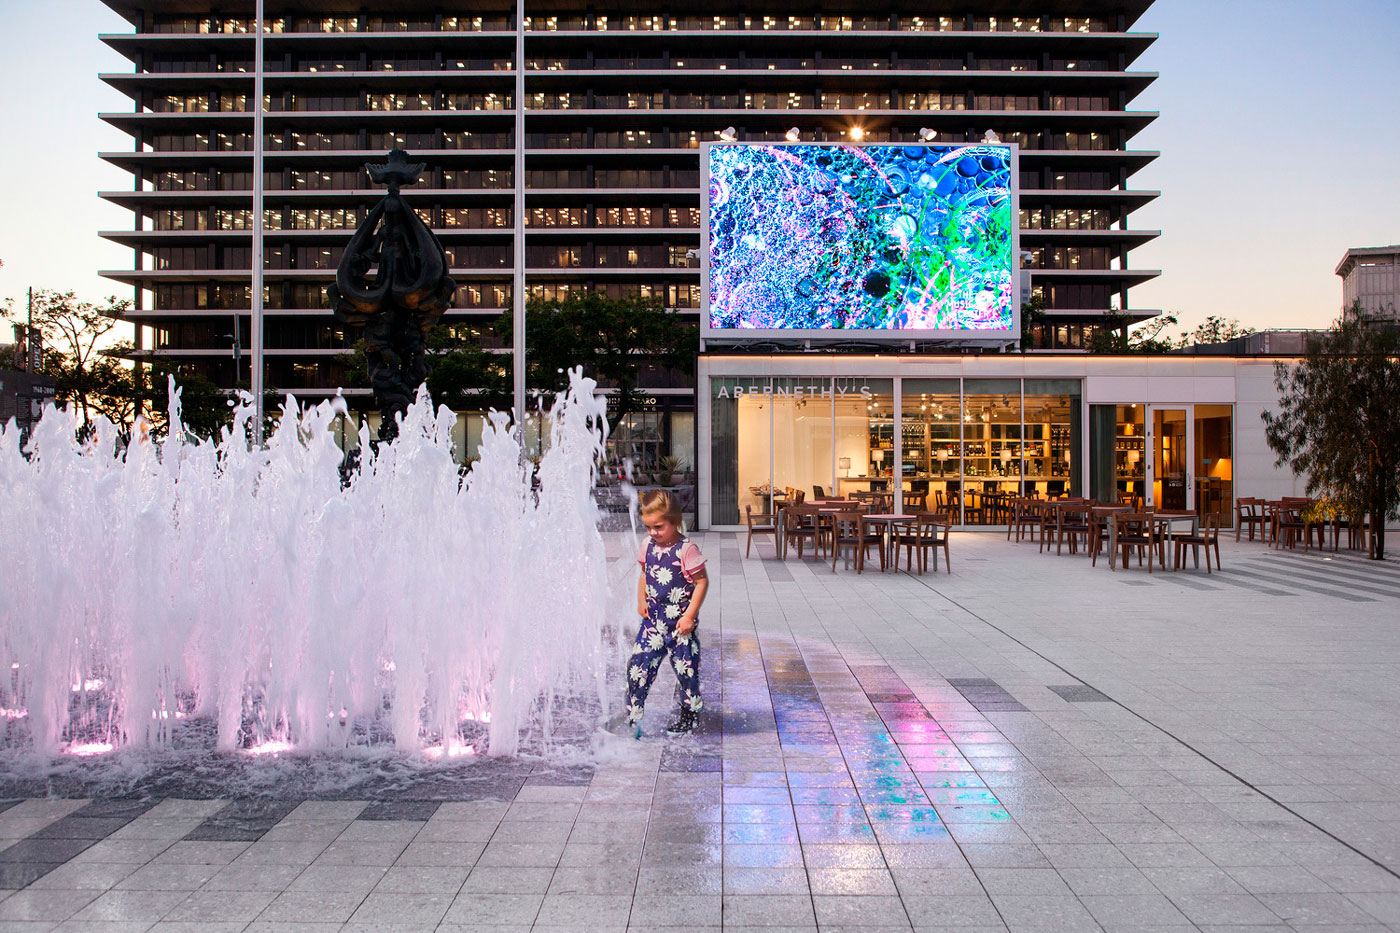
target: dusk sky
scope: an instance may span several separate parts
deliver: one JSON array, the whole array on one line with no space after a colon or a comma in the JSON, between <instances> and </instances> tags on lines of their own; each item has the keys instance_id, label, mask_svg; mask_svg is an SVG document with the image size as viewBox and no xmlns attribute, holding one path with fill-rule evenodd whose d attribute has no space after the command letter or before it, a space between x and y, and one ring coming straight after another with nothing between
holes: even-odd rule
<instances>
[{"instance_id":1,"label":"dusk sky","mask_svg":"<svg viewBox=\"0 0 1400 933\"><path fill-rule=\"evenodd\" d=\"M1392 0L1159 0L1134 29L1161 36L1133 68L1161 75L1130 107L1160 112L1160 119L1132 141L1132 149L1159 150L1162 158L1132 178L1132 187L1162 191L1161 199L1131 217L1134 228L1162 230L1159 240L1131 254L1131 267L1163 270L1160 278L1129 292L1132 307L1173 311L1188 328L1214 313L1254 327L1325 327L1340 311L1341 284L1332 271L1348 247L1400 243L1400 131L1395 94L1400 84L1400 4ZM98 277L97 270L130 267L130 252L98 238L97 230L130 228L130 213L100 201L97 191L130 187L130 176L97 160L97 151L129 149L131 139L97 120L98 112L130 109L129 100L98 81L97 73L130 71L130 64L98 42L97 34L131 29L97 0L50 0L45 4L0 0L0 124L8 129L0 153L3 217L0 221L0 296L22 304L26 287L72 289L89 301L130 290Z\"/></svg>"}]
</instances>

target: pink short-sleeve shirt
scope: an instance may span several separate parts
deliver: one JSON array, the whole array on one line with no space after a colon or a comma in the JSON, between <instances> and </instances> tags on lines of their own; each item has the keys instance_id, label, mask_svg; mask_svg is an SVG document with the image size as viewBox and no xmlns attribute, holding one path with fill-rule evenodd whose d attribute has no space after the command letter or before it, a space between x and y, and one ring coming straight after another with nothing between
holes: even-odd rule
<instances>
[{"instance_id":1,"label":"pink short-sleeve shirt","mask_svg":"<svg viewBox=\"0 0 1400 933\"><path fill-rule=\"evenodd\" d=\"M698 572L704 568L706 559L701 553L697 545L688 539L683 539L679 555L683 575L687 582L694 583ZM642 543L638 558L638 564L644 567L646 562L646 551L651 544L650 539Z\"/></svg>"}]
</instances>

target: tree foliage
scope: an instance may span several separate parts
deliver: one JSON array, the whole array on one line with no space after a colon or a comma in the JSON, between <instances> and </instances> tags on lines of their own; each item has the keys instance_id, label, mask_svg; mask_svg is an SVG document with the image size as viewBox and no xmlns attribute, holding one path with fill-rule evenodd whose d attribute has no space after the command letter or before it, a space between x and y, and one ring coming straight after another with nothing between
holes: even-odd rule
<instances>
[{"instance_id":1,"label":"tree foliage","mask_svg":"<svg viewBox=\"0 0 1400 933\"><path fill-rule=\"evenodd\" d=\"M638 298L612 299L598 293L572 294L560 301L531 300L526 307L527 387L533 390L553 392L567 387L568 369L582 364L584 373L616 391L612 408L615 419L637 409L642 395L636 387L645 368L680 370L690 368L698 348L698 328L664 307L658 300ZM508 342L514 317L509 311L497 321L497 334Z\"/></svg>"},{"instance_id":2,"label":"tree foliage","mask_svg":"<svg viewBox=\"0 0 1400 933\"><path fill-rule=\"evenodd\" d=\"M56 380L56 404L76 407L84 425L91 424L92 416L114 407L112 396L124 394L122 366L109 356L112 331L121 324L120 317L131 306L128 300L109 297L104 304L79 301L73 291L42 290L34 294L32 318L33 326L42 334L44 349L41 372ZM28 310L18 311L8 302L1 316L15 324L27 320Z\"/></svg>"},{"instance_id":3,"label":"tree foliage","mask_svg":"<svg viewBox=\"0 0 1400 933\"><path fill-rule=\"evenodd\" d=\"M1370 557L1383 560L1385 522L1400 510L1400 331L1392 326L1367 326L1351 316L1310 342L1299 364L1276 363L1275 384L1280 396L1279 413L1262 413L1268 445L1276 453L1278 465L1287 464L1296 475L1306 475L1308 494L1327 494L1355 521L1368 514L1373 531Z\"/></svg>"}]
</instances>

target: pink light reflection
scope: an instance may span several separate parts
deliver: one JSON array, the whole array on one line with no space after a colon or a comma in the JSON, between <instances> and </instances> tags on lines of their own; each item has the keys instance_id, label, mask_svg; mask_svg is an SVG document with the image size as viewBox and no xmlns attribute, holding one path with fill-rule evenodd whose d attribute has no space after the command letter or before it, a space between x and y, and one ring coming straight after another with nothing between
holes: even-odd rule
<instances>
[{"instance_id":1,"label":"pink light reflection","mask_svg":"<svg viewBox=\"0 0 1400 933\"><path fill-rule=\"evenodd\" d=\"M423 749L423 754L426 758L437 760L447 757L454 757L475 756L474 746L453 744L445 748L441 745L428 747Z\"/></svg>"},{"instance_id":2,"label":"pink light reflection","mask_svg":"<svg viewBox=\"0 0 1400 933\"><path fill-rule=\"evenodd\" d=\"M91 742L89 743L78 743L69 745L64 751L65 754L81 757L89 757L104 754L112 751L114 746L109 742Z\"/></svg>"}]
</instances>

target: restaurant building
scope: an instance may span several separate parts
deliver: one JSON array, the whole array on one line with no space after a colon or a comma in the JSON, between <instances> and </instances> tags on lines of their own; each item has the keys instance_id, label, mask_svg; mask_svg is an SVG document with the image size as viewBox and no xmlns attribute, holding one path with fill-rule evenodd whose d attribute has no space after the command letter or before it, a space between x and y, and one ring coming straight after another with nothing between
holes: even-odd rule
<instances>
[{"instance_id":1,"label":"restaurant building","mask_svg":"<svg viewBox=\"0 0 1400 933\"><path fill-rule=\"evenodd\" d=\"M1198 510L1233 525L1235 496L1275 498L1302 494L1302 481L1274 463L1260 414L1278 406L1273 367L1283 357L1186 355L1138 356L1012 354L955 355L713 354L700 357L699 427L701 438L697 520L702 528L741 526L746 508L761 512L771 489L800 488L807 496L868 490L896 492L904 502L920 497L932 508L955 502L954 515L963 525L1000 524L1006 517L982 505L983 492L1084 496L1105 502L1133 500L1158 508Z\"/></svg>"}]
</instances>

